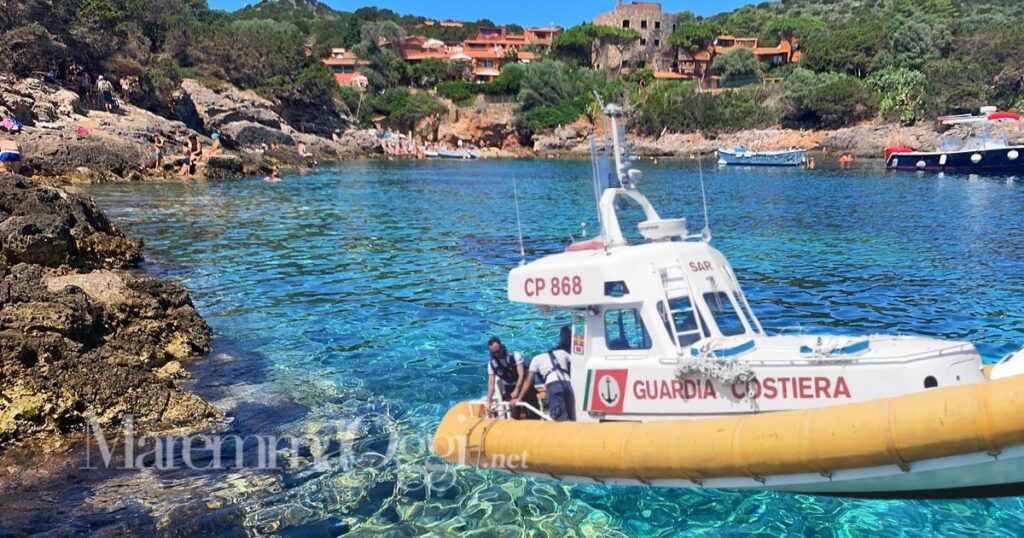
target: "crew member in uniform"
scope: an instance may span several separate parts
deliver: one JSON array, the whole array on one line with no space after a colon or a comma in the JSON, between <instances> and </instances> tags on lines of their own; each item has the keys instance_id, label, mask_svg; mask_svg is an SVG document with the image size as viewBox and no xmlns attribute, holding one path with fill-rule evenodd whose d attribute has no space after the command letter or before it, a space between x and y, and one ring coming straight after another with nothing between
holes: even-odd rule
<instances>
[{"instance_id":1,"label":"crew member in uniform","mask_svg":"<svg viewBox=\"0 0 1024 538\"><path fill-rule=\"evenodd\" d=\"M522 356L519 352L508 353L506 346L496 337L491 337L488 342L488 347L490 354L488 365L488 381L487 400L489 408L488 415L493 416L495 410L491 407L496 385L498 386L502 401L512 401L515 395L524 392L524 397L519 399L531 405L535 408L539 408L539 404L536 391L532 384L524 390L525 368ZM525 409L512 406L512 418L538 418L535 414Z\"/></svg>"},{"instance_id":2,"label":"crew member in uniform","mask_svg":"<svg viewBox=\"0 0 1024 538\"><path fill-rule=\"evenodd\" d=\"M571 341L571 328L563 327L560 334L560 342L558 347L548 352L537 355L531 361L524 387L532 387L536 376L540 376L546 388L548 403L548 412L554 421L575 421L575 403L570 374L570 355L566 349ZM514 398L513 404L519 400Z\"/></svg>"}]
</instances>

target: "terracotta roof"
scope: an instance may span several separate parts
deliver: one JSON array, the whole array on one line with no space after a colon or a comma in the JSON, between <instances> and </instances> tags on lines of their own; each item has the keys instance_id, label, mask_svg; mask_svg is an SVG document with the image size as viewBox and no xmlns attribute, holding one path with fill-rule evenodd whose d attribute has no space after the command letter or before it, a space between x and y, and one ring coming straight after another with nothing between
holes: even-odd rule
<instances>
[{"instance_id":1,"label":"terracotta roof","mask_svg":"<svg viewBox=\"0 0 1024 538\"><path fill-rule=\"evenodd\" d=\"M655 71L653 74L655 79L661 79L676 80L690 78L686 76L679 73L672 72L666 71Z\"/></svg>"}]
</instances>

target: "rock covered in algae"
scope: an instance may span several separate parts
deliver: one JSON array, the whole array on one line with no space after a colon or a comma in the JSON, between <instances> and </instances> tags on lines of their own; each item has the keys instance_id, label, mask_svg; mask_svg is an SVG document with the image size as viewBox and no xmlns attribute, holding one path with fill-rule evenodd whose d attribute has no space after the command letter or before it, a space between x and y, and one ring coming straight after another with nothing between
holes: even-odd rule
<instances>
[{"instance_id":1,"label":"rock covered in algae","mask_svg":"<svg viewBox=\"0 0 1024 538\"><path fill-rule=\"evenodd\" d=\"M208 353L213 333L195 309L187 291L178 284L129 271L142 261L141 242L125 237L85 195L73 190L40 186L18 175L0 175L0 449L12 440L45 433L63 433L83 428L90 416L104 426L115 426L131 413L139 426L153 429L194 425L218 416L217 411L197 397L176 387L169 362L200 359Z\"/></svg>"}]
</instances>

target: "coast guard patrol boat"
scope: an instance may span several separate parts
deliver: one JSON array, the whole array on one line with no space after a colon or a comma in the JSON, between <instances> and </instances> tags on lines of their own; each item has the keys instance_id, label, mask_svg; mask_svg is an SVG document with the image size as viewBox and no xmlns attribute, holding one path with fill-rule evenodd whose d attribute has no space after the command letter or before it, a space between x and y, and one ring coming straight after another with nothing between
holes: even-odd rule
<instances>
[{"instance_id":1,"label":"coast guard patrol boat","mask_svg":"<svg viewBox=\"0 0 1024 538\"><path fill-rule=\"evenodd\" d=\"M727 259L710 244L710 231L690 234L685 218L662 218L637 188L642 173L630 168L619 106L604 107L612 138L600 157L593 141L595 189L602 234L512 270L508 278L509 300L534 305L544 312L562 311L572 314L571 378L576 400L576 422L526 421L486 417L484 400L458 403L449 411L436 432L434 450L449 461L590 483L690 487L747 488L880 496L993 495L1019 491L1024 480L1024 380L1024 354L1007 358L988 373L972 343L911 336L768 335L755 316ZM638 231L645 241L630 245L621 229L615 206L623 198L639 204L645 216Z\"/></svg>"}]
</instances>

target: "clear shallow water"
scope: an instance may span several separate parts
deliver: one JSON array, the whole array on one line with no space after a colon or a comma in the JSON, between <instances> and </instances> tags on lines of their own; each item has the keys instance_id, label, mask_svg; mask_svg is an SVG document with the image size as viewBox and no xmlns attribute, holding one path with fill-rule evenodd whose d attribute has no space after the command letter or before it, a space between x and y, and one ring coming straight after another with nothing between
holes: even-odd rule
<instances>
[{"instance_id":1,"label":"clear shallow water","mask_svg":"<svg viewBox=\"0 0 1024 538\"><path fill-rule=\"evenodd\" d=\"M258 180L197 184L96 185L87 189L128 234L145 239L149 271L183 282L218 336L212 358L194 366L196 390L229 412L231 433L262 434L316 432L331 422L377 413L392 418L401 435L429 434L450 403L478 395L484 388L486 338L494 333L531 355L549 347L559 322L505 300L505 274L519 261L511 178L517 178L529 259L560 250L585 222L590 235L597 231L587 161L484 161L468 163L357 162L335 165L269 185ZM715 245L730 259L761 321L768 330L919 334L973 340L989 363L1024 344L1024 185L1010 180L881 174L872 162L851 170L705 170ZM431 495L401 487L407 464L426 460L424 455L405 454L395 463L372 469L210 472L153 470L76 476L55 513L51 505L30 520L43 529L110 530L125 525L169 525L199 534L273 533L300 535L348 531L350 535L454 533L621 536L733 534L886 535L930 536L975 533L1015 536L1024 532L1023 500L891 501L837 499L786 494L573 486L498 473L461 470L453 486ZM695 230L702 222L696 170L691 161L662 161L657 167L645 162L644 191L664 216L686 215ZM384 432L367 432L359 441L370 448L382 443Z\"/></svg>"}]
</instances>

